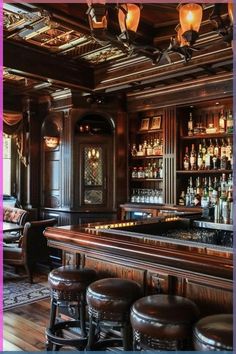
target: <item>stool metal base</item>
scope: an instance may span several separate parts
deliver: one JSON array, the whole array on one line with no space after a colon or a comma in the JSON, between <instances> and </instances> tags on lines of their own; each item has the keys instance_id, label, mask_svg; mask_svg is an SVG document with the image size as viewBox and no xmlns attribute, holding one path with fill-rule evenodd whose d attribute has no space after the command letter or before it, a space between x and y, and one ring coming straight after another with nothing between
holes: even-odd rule
<instances>
[{"instance_id":1,"label":"stool metal base","mask_svg":"<svg viewBox=\"0 0 236 354\"><path fill-rule=\"evenodd\" d=\"M80 326L80 321L65 321L54 324L53 329L47 328L45 333L47 338L46 349L48 351L58 351L64 346L69 346L74 347L79 350L84 350L87 344L87 338L88 337L75 339L63 338L63 330L69 330L72 328L79 328Z\"/></svg>"}]
</instances>

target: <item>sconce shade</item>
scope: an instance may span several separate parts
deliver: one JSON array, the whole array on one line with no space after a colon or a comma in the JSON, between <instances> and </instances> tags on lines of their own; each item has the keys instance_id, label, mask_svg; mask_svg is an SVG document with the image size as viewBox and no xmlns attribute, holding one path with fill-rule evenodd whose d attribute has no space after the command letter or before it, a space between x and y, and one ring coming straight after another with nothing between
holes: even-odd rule
<instances>
[{"instance_id":1,"label":"sconce shade","mask_svg":"<svg viewBox=\"0 0 236 354\"><path fill-rule=\"evenodd\" d=\"M188 3L190 4L181 5L179 9L179 16L180 24L182 29L183 37L191 44L193 44L196 40L198 38L198 34L200 27L202 19L202 6L198 4L192 3Z\"/></svg>"},{"instance_id":2,"label":"sconce shade","mask_svg":"<svg viewBox=\"0 0 236 354\"><path fill-rule=\"evenodd\" d=\"M119 7L118 16L119 24L121 32L124 32L128 30L134 32L136 32L139 24L140 18L140 7L135 4L131 4L127 3L129 4L121 4Z\"/></svg>"},{"instance_id":3,"label":"sconce shade","mask_svg":"<svg viewBox=\"0 0 236 354\"><path fill-rule=\"evenodd\" d=\"M45 144L48 148L56 148L59 144L59 137L48 136L44 136Z\"/></svg>"},{"instance_id":4,"label":"sconce shade","mask_svg":"<svg viewBox=\"0 0 236 354\"><path fill-rule=\"evenodd\" d=\"M233 8L234 6L233 2L228 2L228 12L230 19L232 25L233 25L234 19L234 14L233 10L234 10Z\"/></svg>"},{"instance_id":5,"label":"sconce shade","mask_svg":"<svg viewBox=\"0 0 236 354\"><path fill-rule=\"evenodd\" d=\"M91 30L100 29L106 29L107 27L107 11L105 5L106 4L94 4L89 7L88 14L89 22Z\"/></svg>"}]
</instances>

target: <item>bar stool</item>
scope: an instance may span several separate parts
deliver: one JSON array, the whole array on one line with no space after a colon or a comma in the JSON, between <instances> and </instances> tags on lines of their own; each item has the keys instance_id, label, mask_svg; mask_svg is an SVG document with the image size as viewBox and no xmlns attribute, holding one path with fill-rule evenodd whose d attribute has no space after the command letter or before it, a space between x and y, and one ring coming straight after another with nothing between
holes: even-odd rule
<instances>
[{"instance_id":1,"label":"bar stool","mask_svg":"<svg viewBox=\"0 0 236 354\"><path fill-rule=\"evenodd\" d=\"M49 285L51 289L51 303L49 327L46 330L46 341L47 339L46 347L47 351L55 349L57 352L62 346L66 345L75 347L80 350L85 348L87 341L85 314L86 298L86 290L88 285L96 279L96 273L93 269L85 268L81 269L75 266L69 266L60 267L51 271L48 277ZM66 307L72 317L78 318L78 311L79 313L79 320L63 321L56 322L56 318L57 310L62 307ZM81 333L81 338L77 339L69 339L63 337L63 330L68 330L71 328L79 328Z\"/></svg>"},{"instance_id":2,"label":"bar stool","mask_svg":"<svg viewBox=\"0 0 236 354\"><path fill-rule=\"evenodd\" d=\"M142 298L136 301L131 308L131 322L133 330L134 342L134 350L174 350L191 349L189 347L188 340L191 344L192 334L192 325L197 321L199 313L196 305L191 301L183 297L171 295L150 295Z\"/></svg>"},{"instance_id":3,"label":"bar stool","mask_svg":"<svg viewBox=\"0 0 236 354\"><path fill-rule=\"evenodd\" d=\"M194 328L194 346L195 350L202 351L233 351L233 315L229 314L219 314L215 315L208 316L203 318L197 322Z\"/></svg>"},{"instance_id":4,"label":"bar stool","mask_svg":"<svg viewBox=\"0 0 236 354\"><path fill-rule=\"evenodd\" d=\"M133 302L140 297L142 293L140 285L134 281L117 278L108 278L99 280L89 285L87 291L87 299L89 318L89 330L87 350L96 350L113 346L123 346L124 350L132 350L132 329L130 323L130 308ZM106 328L106 327L121 330L122 338L114 338L107 339L105 338L101 339L101 327Z\"/></svg>"}]
</instances>

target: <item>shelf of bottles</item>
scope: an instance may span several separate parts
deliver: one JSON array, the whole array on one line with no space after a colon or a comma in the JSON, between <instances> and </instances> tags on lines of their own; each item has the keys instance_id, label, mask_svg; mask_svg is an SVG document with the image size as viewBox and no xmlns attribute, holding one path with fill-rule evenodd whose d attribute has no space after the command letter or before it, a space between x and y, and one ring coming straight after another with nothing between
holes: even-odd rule
<instances>
[{"instance_id":1,"label":"shelf of bottles","mask_svg":"<svg viewBox=\"0 0 236 354\"><path fill-rule=\"evenodd\" d=\"M131 145L130 156L130 183L131 185L130 192L131 190L130 201L135 203L162 204L163 202L162 184L163 180L163 149L162 128L149 131L138 131L136 138L138 142Z\"/></svg>"},{"instance_id":2,"label":"shelf of bottles","mask_svg":"<svg viewBox=\"0 0 236 354\"><path fill-rule=\"evenodd\" d=\"M194 125L194 121L191 111L189 114L189 119L187 125L187 131L188 135L180 137L182 144L182 160L179 164L180 169L177 172L177 176L182 175L188 177L187 184L180 192L179 201L179 205L190 206L188 207L200 206L206 209L213 209L213 217L216 222L233 223L233 181L232 177L233 161L233 116L230 109L226 112L222 109L218 115L218 121L215 125L207 120L208 124L207 128L200 123Z\"/></svg>"}]
</instances>

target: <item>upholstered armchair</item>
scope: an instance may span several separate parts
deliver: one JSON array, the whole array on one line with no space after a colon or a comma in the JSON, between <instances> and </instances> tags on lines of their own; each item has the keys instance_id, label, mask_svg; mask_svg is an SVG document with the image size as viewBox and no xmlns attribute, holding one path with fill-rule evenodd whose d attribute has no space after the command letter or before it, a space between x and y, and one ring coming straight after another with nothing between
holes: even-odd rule
<instances>
[{"instance_id":1,"label":"upholstered armchair","mask_svg":"<svg viewBox=\"0 0 236 354\"><path fill-rule=\"evenodd\" d=\"M7 206L3 208L3 221L13 223L22 226L24 225L27 219L28 213L26 210ZM10 232L4 233L3 238L4 243L10 243L14 242L19 239L20 235L21 235L19 231L15 232Z\"/></svg>"},{"instance_id":2,"label":"upholstered armchair","mask_svg":"<svg viewBox=\"0 0 236 354\"><path fill-rule=\"evenodd\" d=\"M46 227L53 226L56 224L57 220L53 218L52 219L37 221L28 222L24 225L23 234L20 239L19 243L14 245L4 245L3 250L3 263L17 267L23 266L25 269L29 278L30 283L34 282L33 281L33 272L35 271L37 263L46 263L49 267L50 265L49 249L47 245L47 241L43 234Z\"/></svg>"}]
</instances>

